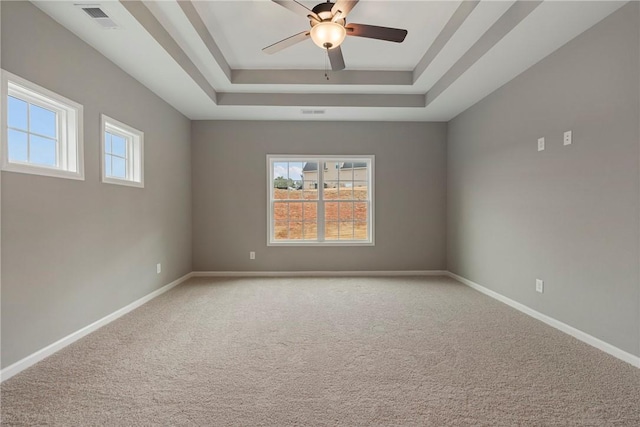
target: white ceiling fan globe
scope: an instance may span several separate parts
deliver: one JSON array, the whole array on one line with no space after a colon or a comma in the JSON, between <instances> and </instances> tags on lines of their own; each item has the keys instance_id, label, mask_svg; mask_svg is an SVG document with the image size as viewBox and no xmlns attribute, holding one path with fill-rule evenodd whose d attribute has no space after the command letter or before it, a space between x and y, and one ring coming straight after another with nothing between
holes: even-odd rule
<instances>
[{"instance_id":1,"label":"white ceiling fan globe","mask_svg":"<svg viewBox=\"0 0 640 427\"><path fill-rule=\"evenodd\" d=\"M344 40L346 36L346 30L343 25L329 21L323 21L313 26L310 32L311 37L314 43L319 47L325 49L332 49L338 47Z\"/></svg>"}]
</instances>

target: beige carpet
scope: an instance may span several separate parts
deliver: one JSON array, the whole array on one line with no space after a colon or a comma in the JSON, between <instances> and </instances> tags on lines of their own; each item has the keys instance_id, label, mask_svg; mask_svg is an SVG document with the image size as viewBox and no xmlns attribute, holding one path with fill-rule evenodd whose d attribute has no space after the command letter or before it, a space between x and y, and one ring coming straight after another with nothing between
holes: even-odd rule
<instances>
[{"instance_id":1,"label":"beige carpet","mask_svg":"<svg viewBox=\"0 0 640 427\"><path fill-rule=\"evenodd\" d=\"M640 426L640 370L595 349L447 278L369 278L325 279L291 278L283 279L193 279L1 384L2 424L11 425L115 426L120 425L280 426L463 425L545 425Z\"/></svg>"}]
</instances>

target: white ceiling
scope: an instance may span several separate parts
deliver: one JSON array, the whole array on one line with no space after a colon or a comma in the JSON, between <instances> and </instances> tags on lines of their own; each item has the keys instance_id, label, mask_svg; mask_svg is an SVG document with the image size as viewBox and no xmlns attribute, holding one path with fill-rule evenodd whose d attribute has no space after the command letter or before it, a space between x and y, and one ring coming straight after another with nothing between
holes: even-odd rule
<instances>
[{"instance_id":1,"label":"white ceiling","mask_svg":"<svg viewBox=\"0 0 640 427\"><path fill-rule=\"evenodd\" d=\"M272 55L263 54L262 48L308 28L309 21L269 0L200 1L184 0L180 4L175 0L133 2L77 1L33 1L39 8L84 40L191 119L447 121L454 117L623 5L617 1L468 1L399 1L361 0L346 19L350 22L408 29L406 41L400 44L348 36L342 46L347 69L329 73L329 82L325 77L325 53L308 40ZM99 5L121 28L113 30L102 29L74 3ZM326 114L310 116L302 114L301 109L322 109ZM301 1L311 9L317 2Z\"/></svg>"},{"instance_id":2,"label":"white ceiling","mask_svg":"<svg viewBox=\"0 0 640 427\"><path fill-rule=\"evenodd\" d=\"M207 26L232 68L255 69L320 69L324 68L326 53L308 40L271 56L263 53L261 49L280 40L310 28L309 20L269 1L207 1L193 3L203 18ZM349 69L412 70L423 54L426 46L431 45L461 1L380 1L362 0L348 16L348 23L361 23L398 28L412 27L404 43L398 44L350 36L341 46ZM321 1L301 1L306 7L312 8ZM408 15L416 18L411 22L406 19Z\"/></svg>"}]
</instances>

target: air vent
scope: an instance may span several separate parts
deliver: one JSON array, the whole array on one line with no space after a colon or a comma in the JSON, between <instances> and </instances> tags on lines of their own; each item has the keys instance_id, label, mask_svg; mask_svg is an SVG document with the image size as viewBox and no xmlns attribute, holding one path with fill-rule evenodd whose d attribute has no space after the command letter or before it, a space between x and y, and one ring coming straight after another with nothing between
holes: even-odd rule
<instances>
[{"instance_id":1,"label":"air vent","mask_svg":"<svg viewBox=\"0 0 640 427\"><path fill-rule=\"evenodd\" d=\"M92 20L105 29L112 29L119 28L119 25L114 22L108 15L100 6L99 4L75 4L75 6L80 7Z\"/></svg>"},{"instance_id":2,"label":"air vent","mask_svg":"<svg viewBox=\"0 0 640 427\"><path fill-rule=\"evenodd\" d=\"M83 9L90 17L95 18L108 18L108 16L102 9L94 7L90 7L88 8L83 8Z\"/></svg>"},{"instance_id":3,"label":"air vent","mask_svg":"<svg viewBox=\"0 0 640 427\"><path fill-rule=\"evenodd\" d=\"M304 115L320 115L325 114L326 110L316 109L302 109L301 112Z\"/></svg>"}]
</instances>

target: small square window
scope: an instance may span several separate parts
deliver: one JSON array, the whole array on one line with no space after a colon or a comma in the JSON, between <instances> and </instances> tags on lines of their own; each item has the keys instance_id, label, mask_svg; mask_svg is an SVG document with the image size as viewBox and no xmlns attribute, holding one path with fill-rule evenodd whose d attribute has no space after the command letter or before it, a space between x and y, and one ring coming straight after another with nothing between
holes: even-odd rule
<instances>
[{"instance_id":1,"label":"small square window","mask_svg":"<svg viewBox=\"0 0 640 427\"><path fill-rule=\"evenodd\" d=\"M143 171L144 161L144 133L105 115L102 115L101 124L102 148L102 182L114 184L118 184L139 187L144 187L144 175Z\"/></svg>"},{"instance_id":2,"label":"small square window","mask_svg":"<svg viewBox=\"0 0 640 427\"><path fill-rule=\"evenodd\" d=\"M8 171L84 180L82 133L82 106L68 99L24 79L2 70L2 169Z\"/></svg>"}]
</instances>

